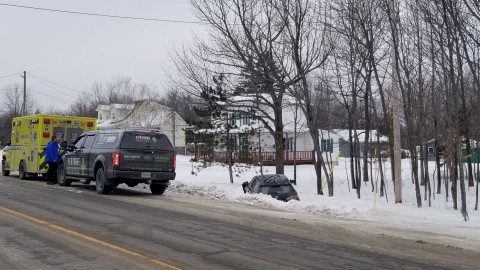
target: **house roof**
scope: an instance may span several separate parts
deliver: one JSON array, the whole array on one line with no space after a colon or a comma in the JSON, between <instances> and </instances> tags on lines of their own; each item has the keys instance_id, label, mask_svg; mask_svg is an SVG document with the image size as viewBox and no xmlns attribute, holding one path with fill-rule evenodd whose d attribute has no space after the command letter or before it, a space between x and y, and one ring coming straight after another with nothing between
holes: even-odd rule
<instances>
[{"instance_id":1,"label":"house roof","mask_svg":"<svg viewBox=\"0 0 480 270\"><path fill-rule=\"evenodd\" d=\"M136 104L111 104L109 105L101 104L97 107L96 111L105 110L110 110L114 108L115 109L121 109L130 110L134 109L135 105Z\"/></svg>"}]
</instances>

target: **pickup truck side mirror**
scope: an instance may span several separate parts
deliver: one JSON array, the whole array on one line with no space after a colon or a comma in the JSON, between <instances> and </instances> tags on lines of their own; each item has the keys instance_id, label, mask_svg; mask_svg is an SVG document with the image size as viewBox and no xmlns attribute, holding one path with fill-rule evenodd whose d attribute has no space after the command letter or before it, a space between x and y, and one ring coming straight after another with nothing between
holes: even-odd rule
<instances>
[{"instance_id":1,"label":"pickup truck side mirror","mask_svg":"<svg viewBox=\"0 0 480 270\"><path fill-rule=\"evenodd\" d=\"M290 183L294 185L298 185L297 184L296 180L290 180Z\"/></svg>"},{"instance_id":2,"label":"pickup truck side mirror","mask_svg":"<svg viewBox=\"0 0 480 270\"><path fill-rule=\"evenodd\" d=\"M246 193L246 187L248 186L248 182L244 182L243 181L242 186L244 193Z\"/></svg>"},{"instance_id":3,"label":"pickup truck side mirror","mask_svg":"<svg viewBox=\"0 0 480 270\"><path fill-rule=\"evenodd\" d=\"M60 145L62 148L66 148L67 146L67 142L66 141L62 141L60 144Z\"/></svg>"}]
</instances>

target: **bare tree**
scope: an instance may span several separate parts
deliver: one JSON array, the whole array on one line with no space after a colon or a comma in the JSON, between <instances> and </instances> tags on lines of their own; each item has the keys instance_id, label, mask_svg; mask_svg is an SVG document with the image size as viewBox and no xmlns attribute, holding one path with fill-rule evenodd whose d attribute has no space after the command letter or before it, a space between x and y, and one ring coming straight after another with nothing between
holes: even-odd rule
<instances>
[{"instance_id":1,"label":"bare tree","mask_svg":"<svg viewBox=\"0 0 480 270\"><path fill-rule=\"evenodd\" d=\"M155 87L144 84L133 83L129 77L116 77L110 82L105 83L95 82L89 91L82 92L76 100L70 107L68 113L72 115L81 116L96 117L97 113L96 111L99 105L104 104L132 104L138 100L152 100L157 96Z\"/></svg>"}]
</instances>

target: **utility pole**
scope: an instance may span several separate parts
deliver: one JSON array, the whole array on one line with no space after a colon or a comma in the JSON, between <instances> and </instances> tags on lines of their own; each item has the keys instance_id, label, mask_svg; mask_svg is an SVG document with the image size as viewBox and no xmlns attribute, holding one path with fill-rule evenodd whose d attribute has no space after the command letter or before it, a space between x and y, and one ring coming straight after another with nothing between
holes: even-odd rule
<instances>
[{"instance_id":1,"label":"utility pole","mask_svg":"<svg viewBox=\"0 0 480 270\"><path fill-rule=\"evenodd\" d=\"M396 49L397 51L397 15L395 7L395 0L390 0L390 15L392 35L392 95L393 139L393 149L394 153L393 158L393 175L394 185L395 199L395 203L402 203L402 192L401 169L401 144L400 133L399 110L398 102L399 98L398 87L397 56Z\"/></svg>"},{"instance_id":2,"label":"utility pole","mask_svg":"<svg viewBox=\"0 0 480 270\"><path fill-rule=\"evenodd\" d=\"M172 109L171 113L172 117L172 128L173 132L172 133L172 137L174 149L176 149L176 122L175 111Z\"/></svg>"},{"instance_id":3,"label":"utility pole","mask_svg":"<svg viewBox=\"0 0 480 270\"><path fill-rule=\"evenodd\" d=\"M24 84L23 101L22 112L22 116L25 116L26 114L26 71L24 71L23 74Z\"/></svg>"}]
</instances>

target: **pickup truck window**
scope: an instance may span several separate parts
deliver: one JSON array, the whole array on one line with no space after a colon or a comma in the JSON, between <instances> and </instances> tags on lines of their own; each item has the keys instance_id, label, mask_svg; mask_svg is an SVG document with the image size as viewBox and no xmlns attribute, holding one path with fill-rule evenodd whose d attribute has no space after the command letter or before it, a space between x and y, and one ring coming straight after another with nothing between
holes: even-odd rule
<instances>
[{"instance_id":1,"label":"pickup truck window","mask_svg":"<svg viewBox=\"0 0 480 270\"><path fill-rule=\"evenodd\" d=\"M87 136L84 136L82 137L76 141L76 143L74 145L75 148L78 149L82 146L85 140L85 137Z\"/></svg>"},{"instance_id":2,"label":"pickup truck window","mask_svg":"<svg viewBox=\"0 0 480 270\"><path fill-rule=\"evenodd\" d=\"M87 136L87 137L85 141L84 146L84 147L88 149L92 147L90 146L92 146L95 139L95 136L91 135Z\"/></svg>"},{"instance_id":3,"label":"pickup truck window","mask_svg":"<svg viewBox=\"0 0 480 270\"><path fill-rule=\"evenodd\" d=\"M106 133L102 134L97 134L98 138L95 143L95 148L103 149L114 148L118 141L119 134L117 133Z\"/></svg>"},{"instance_id":4,"label":"pickup truck window","mask_svg":"<svg viewBox=\"0 0 480 270\"><path fill-rule=\"evenodd\" d=\"M125 132L121 143L120 148L125 149L148 149L165 150L169 150L173 151L174 150L172 145L166 136L162 134L149 133Z\"/></svg>"}]
</instances>

